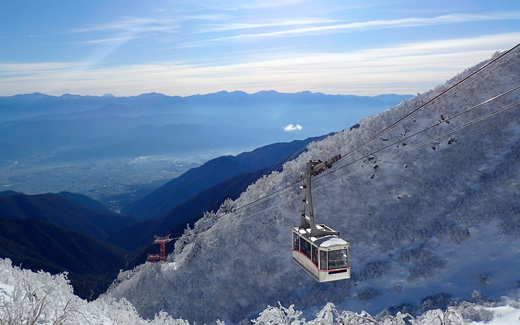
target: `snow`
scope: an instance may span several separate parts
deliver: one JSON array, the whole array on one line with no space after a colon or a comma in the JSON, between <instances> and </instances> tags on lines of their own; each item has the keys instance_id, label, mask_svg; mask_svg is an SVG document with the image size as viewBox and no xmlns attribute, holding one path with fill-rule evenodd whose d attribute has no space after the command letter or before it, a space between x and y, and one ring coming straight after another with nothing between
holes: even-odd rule
<instances>
[{"instance_id":1,"label":"snow","mask_svg":"<svg viewBox=\"0 0 520 325\"><path fill-rule=\"evenodd\" d=\"M348 245L348 243L342 239L337 237L332 237L320 243L319 247L325 247L340 246Z\"/></svg>"},{"instance_id":2,"label":"snow","mask_svg":"<svg viewBox=\"0 0 520 325\"><path fill-rule=\"evenodd\" d=\"M73 295L72 288L68 283L64 274L53 276L44 272L34 272L11 266L10 259L0 260L0 324L84 324L125 325L130 324L171 325L187 325L191 323L182 319L174 319L165 312L160 312L152 319L143 319L137 315L135 308L125 299L117 300L103 296L92 302L87 302ZM375 324L400 325L408 321L412 324L440 324L440 322L450 320L453 325L466 324L462 314L479 313L486 322L472 322L471 324L488 324L493 325L512 324L520 320L520 300L503 299L501 305L489 307L466 303L446 310L430 310L417 317L399 312L395 315L373 316L366 312L339 311L334 304L328 303L307 321L302 312L293 305L286 307L279 303L275 307L268 306L250 321L254 324L299 324L303 325L362 324L371 323ZM162 263L161 269L175 267L170 263ZM212 323L223 325L224 321L216 320Z\"/></svg>"},{"instance_id":3,"label":"snow","mask_svg":"<svg viewBox=\"0 0 520 325\"><path fill-rule=\"evenodd\" d=\"M3 283L0 283L0 301L9 301L11 298L13 294L14 290L14 286Z\"/></svg>"},{"instance_id":4,"label":"snow","mask_svg":"<svg viewBox=\"0 0 520 325\"><path fill-rule=\"evenodd\" d=\"M474 325L481 324L504 325L508 325L520 323L520 310L519 305L515 308L510 305L502 306L491 308L484 308L493 313L494 317L491 322L483 322L485 321L477 322L471 322L470 324Z\"/></svg>"},{"instance_id":5,"label":"snow","mask_svg":"<svg viewBox=\"0 0 520 325\"><path fill-rule=\"evenodd\" d=\"M397 301L412 304L425 297L425 292L434 293L438 292L458 297L471 297L473 291L477 290L488 298L496 300L506 293L516 295L520 293L517 282L520 277L520 268L510 266L516 261L520 261L520 239L509 238L505 241L499 240L500 231L496 223L470 228L470 237L454 248L449 243L440 241L430 241L432 251L444 252L444 267L431 271L431 276L410 282L406 280L410 275L408 262L401 260L393 262L397 265L386 265L393 270L373 279L368 279L359 283L356 288L358 292L362 293L371 288L378 288L378 296L368 301L359 300L355 303L349 302L337 307L359 310L364 309L376 313L382 305L389 301Z\"/></svg>"},{"instance_id":6,"label":"snow","mask_svg":"<svg viewBox=\"0 0 520 325\"><path fill-rule=\"evenodd\" d=\"M73 289L68 280L66 274L51 275L45 272L33 272L29 270L23 270L12 265L10 259L0 259L0 324L71 324L84 325L102 324L106 325L125 324L161 324L184 325L189 323L181 319L174 319L165 313L158 312L152 319L146 320L140 317L134 307L124 299L115 299L103 296L92 302L88 302L73 294Z\"/></svg>"}]
</instances>

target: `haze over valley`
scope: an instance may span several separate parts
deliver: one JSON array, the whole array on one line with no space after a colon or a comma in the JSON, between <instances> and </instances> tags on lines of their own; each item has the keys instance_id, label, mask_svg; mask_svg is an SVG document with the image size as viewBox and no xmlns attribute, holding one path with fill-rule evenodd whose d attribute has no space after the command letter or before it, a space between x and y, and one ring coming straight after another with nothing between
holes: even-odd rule
<instances>
[{"instance_id":1,"label":"haze over valley","mask_svg":"<svg viewBox=\"0 0 520 325\"><path fill-rule=\"evenodd\" d=\"M101 96L103 97L65 95L57 97L37 93L0 98L0 152L0 180L3 190L12 190L30 194L65 191L84 194L102 201L116 210L124 203L141 196L190 169L218 156L249 151L264 145L323 135L357 123L362 117L378 113L412 96L402 95L385 95L370 97L331 95L307 92L287 94L270 91L253 94L224 92L186 97L172 97L154 93L131 97Z\"/></svg>"}]
</instances>

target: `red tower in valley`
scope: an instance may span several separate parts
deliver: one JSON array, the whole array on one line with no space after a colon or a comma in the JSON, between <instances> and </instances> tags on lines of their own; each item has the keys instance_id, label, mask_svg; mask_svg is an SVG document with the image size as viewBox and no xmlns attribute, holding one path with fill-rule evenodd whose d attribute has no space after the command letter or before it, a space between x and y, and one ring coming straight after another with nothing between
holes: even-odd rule
<instances>
[{"instance_id":1,"label":"red tower in valley","mask_svg":"<svg viewBox=\"0 0 520 325\"><path fill-rule=\"evenodd\" d=\"M153 262L157 261L157 259L160 261L166 261L166 249L165 245L173 240L174 239L170 238L170 234L169 234L165 236L154 236L155 239L153 243L155 244L159 244L160 246L160 254L152 254L154 255L149 254L148 256L148 260Z\"/></svg>"}]
</instances>

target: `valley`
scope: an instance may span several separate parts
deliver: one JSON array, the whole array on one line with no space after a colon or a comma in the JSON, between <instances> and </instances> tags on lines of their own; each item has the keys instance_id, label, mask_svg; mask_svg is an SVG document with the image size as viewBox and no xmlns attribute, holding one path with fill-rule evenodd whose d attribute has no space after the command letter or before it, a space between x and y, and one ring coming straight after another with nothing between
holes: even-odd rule
<instances>
[{"instance_id":1,"label":"valley","mask_svg":"<svg viewBox=\"0 0 520 325\"><path fill-rule=\"evenodd\" d=\"M163 157L138 157L133 159L98 161L39 166L37 162L32 162L19 163L12 167L0 167L0 182L3 186L1 190L13 190L28 194L35 194L65 191L86 195L102 202L116 212L132 200L142 197L170 180L179 176L188 170L201 164L204 160L180 161L173 158Z\"/></svg>"},{"instance_id":2,"label":"valley","mask_svg":"<svg viewBox=\"0 0 520 325\"><path fill-rule=\"evenodd\" d=\"M344 124L354 125L364 116L377 113L410 97L405 95L355 96L328 95L308 92L289 94L271 91L252 94L241 92L225 92L184 97L170 96L154 93L130 97L104 97L64 95L57 97L37 93L0 98L0 191L10 190L30 194L67 191L86 195L101 201L115 211L190 169L218 156L239 154L272 143L289 141L323 135L342 128ZM283 130L291 123L299 124L302 128Z\"/></svg>"}]
</instances>

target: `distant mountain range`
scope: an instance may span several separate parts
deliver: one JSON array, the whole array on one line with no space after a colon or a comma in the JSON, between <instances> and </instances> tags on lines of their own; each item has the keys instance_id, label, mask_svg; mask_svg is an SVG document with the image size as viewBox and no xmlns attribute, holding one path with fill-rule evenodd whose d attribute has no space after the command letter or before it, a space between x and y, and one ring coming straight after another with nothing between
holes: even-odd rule
<instances>
[{"instance_id":1,"label":"distant mountain range","mask_svg":"<svg viewBox=\"0 0 520 325\"><path fill-rule=\"evenodd\" d=\"M272 91L264 91L253 94L224 91L212 94L181 97L152 93L129 97L64 95L57 97L38 93L0 98L0 183L4 188L30 194L66 191L90 196L117 210L131 200L144 196L169 179L179 176L190 168L216 157L235 154L274 143L286 142L324 135L358 123L361 118L379 113L411 97L404 95L357 96L347 95L329 95L307 92L289 94Z\"/></svg>"},{"instance_id":2,"label":"distant mountain range","mask_svg":"<svg viewBox=\"0 0 520 325\"><path fill-rule=\"evenodd\" d=\"M392 105L413 97L409 95L388 94L375 96L329 95L304 91L297 93L281 93L274 91L263 91L252 94L239 91L232 92L223 91L205 95L196 95L184 97L176 96L169 96L157 93L151 93L127 97L101 96L85 96L65 94L61 96L52 96L39 93L23 94L7 97L0 97L0 122L12 121L43 116L47 116L57 119L65 119L73 117L90 117L110 115L141 116L156 114L169 114L182 112L191 114L223 107L238 112L260 105L272 112L281 109L298 109L302 107L306 108L316 105L323 107L352 106L352 110L357 107L364 108L369 106ZM148 112L142 108L148 108Z\"/></svg>"},{"instance_id":3,"label":"distant mountain range","mask_svg":"<svg viewBox=\"0 0 520 325\"><path fill-rule=\"evenodd\" d=\"M133 157L162 154L173 154L181 156L209 150L227 150L235 148L252 148L271 143L322 135L356 123L365 116L379 112L412 96L394 95L383 95L371 97L320 94L307 92L288 94L266 91L253 94L238 92L221 92L213 94L184 97L172 97L154 93L131 97L89 96L64 95L59 97L49 96L39 93L0 98L0 165L8 166L17 160L18 168L26 161L34 162L34 157L40 158L38 164ZM300 124L302 128L298 133L284 132L284 127L290 124Z\"/></svg>"}]
</instances>

